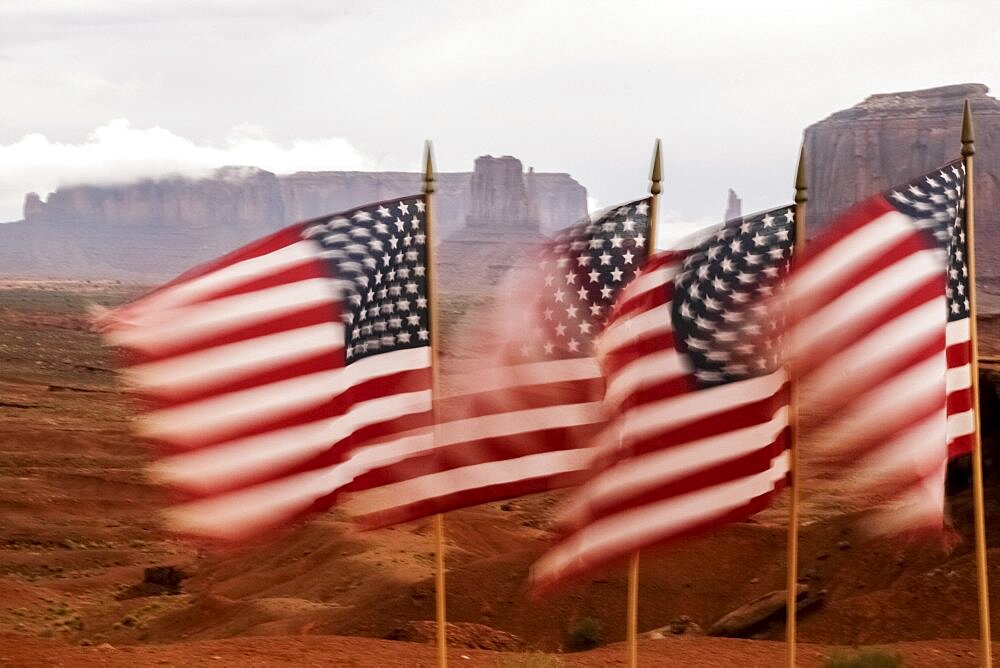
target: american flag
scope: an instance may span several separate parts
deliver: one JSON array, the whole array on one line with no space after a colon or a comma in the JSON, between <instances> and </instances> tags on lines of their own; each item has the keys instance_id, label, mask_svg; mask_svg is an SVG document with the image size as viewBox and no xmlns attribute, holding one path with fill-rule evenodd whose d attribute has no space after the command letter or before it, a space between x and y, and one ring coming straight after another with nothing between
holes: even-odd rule
<instances>
[{"instance_id":1,"label":"american flag","mask_svg":"<svg viewBox=\"0 0 1000 668\"><path fill-rule=\"evenodd\" d=\"M163 445L163 456L151 467L154 478L180 491L181 501L168 510L168 526L188 534L229 539L245 537L307 513L327 508L340 489L371 468L390 465L403 452L430 446L431 406L425 199L419 196L387 201L296 224L187 273L130 304L104 315L98 323L110 343L126 348L130 363L124 372L124 380L151 403L139 423L139 434Z\"/></svg>"},{"instance_id":2,"label":"american flag","mask_svg":"<svg viewBox=\"0 0 1000 668\"><path fill-rule=\"evenodd\" d=\"M357 495L349 506L365 525L378 526L415 519L445 511L579 483L589 470L592 433L603 425L603 374L593 354L593 339L603 328L617 294L634 276L645 260L650 204L649 198L619 205L559 233L528 266L516 272L498 291L498 306L482 314L472 336L486 352L472 360L470 373L449 380L454 392L444 403L444 418L437 428L435 452L416 456L393 470L410 469L406 479L393 482L375 472L360 482L372 491Z\"/></svg>"},{"instance_id":3,"label":"american flag","mask_svg":"<svg viewBox=\"0 0 1000 668\"><path fill-rule=\"evenodd\" d=\"M802 435L812 450L848 467L845 489L887 500L870 516L870 529L879 532L942 527L945 474L949 445L970 408L967 397L962 405L961 392L969 386L968 352L967 310L963 278L961 218L964 184L964 167L957 161L907 184L872 197L836 220L809 248L808 256L789 282L789 302L794 325L790 333L791 352L802 378ZM964 322L953 318L965 312L965 337L954 335Z\"/></svg>"},{"instance_id":4,"label":"american flag","mask_svg":"<svg viewBox=\"0 0 1000 668\"><path fill-rule=\"evenodd\" d=\"M610 562L645 547L729 521L744 518L768 506L775 493L783 487L787 471L788 375L781 363L778 337L783 323L767 320L765 304L787 273L794 243L794 207L785 207L729 222L685 250L665 252L654 257L619 297L614 314L597 343L608 378L606 402L618 415L599 440L598 474L579 489L562 514L566 536L538 561L532 572L536 586L542 588Z\"/></svg>"}]
</instances>

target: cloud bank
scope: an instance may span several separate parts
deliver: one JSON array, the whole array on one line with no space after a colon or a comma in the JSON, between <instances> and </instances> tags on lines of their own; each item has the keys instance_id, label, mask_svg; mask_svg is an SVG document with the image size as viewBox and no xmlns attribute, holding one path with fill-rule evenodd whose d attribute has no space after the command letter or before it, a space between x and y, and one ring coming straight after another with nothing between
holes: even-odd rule
<instances>
[{"instance_id":1,"label":"cloud bank","mask_svg":"<svg viewBox=\"0 0 1000 668\"><path fill-rule=\"evenodd\" d=\"M0 145L0 221L19 220L22 216L23 196L28 192L38 192L43 198L58 187L85 184L105 185L175 175L198 177L208 175L216 168L229 165L258 167L277 173L330 170L376 170L381 166L341 137L330 137L279 143L269 140L261 128L249 125L236 126L220 145L198 143L161 127L133 128L127 119L117 119L97 128L79 143L60 143L38 133L29 134L8 145Z\"/></svg>"}]
</instances>

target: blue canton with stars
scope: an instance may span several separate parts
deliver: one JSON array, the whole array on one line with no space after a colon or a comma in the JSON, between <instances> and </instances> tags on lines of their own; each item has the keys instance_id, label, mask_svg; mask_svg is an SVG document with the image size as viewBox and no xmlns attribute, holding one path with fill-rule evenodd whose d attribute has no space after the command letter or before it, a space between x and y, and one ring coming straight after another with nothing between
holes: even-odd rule
<instances>
[{"instance_id":1,"label":"blue canton with stars","mask_svg":"<svg viewBox=\"0 0 1000 668\"><path fill-rule=\"evenodd\" d=\"M779 343L777 338L784 324L769 317L766 302L788 271L794 244L794 206L786 206L752 216L729 221L686 255L680 272L674 282L671 309L677 349L687 355L696 384L700 387L714 386L770 373L777 367L779 360Z\"/></svg>"},{"instance_id":2,"label":"blue canton with stars","mask_svg":"<svg viewBox=\"0 0 1000 668\"><path fill-rule=\"evenodd\" d=\"M425 197L421 195L371 204L353 210L310 221L303 225L302 237L316 241L322 247L321 256L340 293L342 316L345 327L345 363L393 350L430 345L426 269Z\"/></svg>"},{"instance_id":3,"label":"blue canton with stars","mask_svg":"<svg viewBox=\"0 0 1000 668\"><path fill-rule=\"evenodd\" d=\"M645 198L608 209L592 220L585 221L559 232L538 262L543 283L537 305L541 318L540 327L526 335L527 340L521 349L523 358L549 359L591 356L593 339L604 327L617 294L635 275L647 258L646 243L648 235L650 199Z\"/></svg>"},{"instance_id":4,"label":"blue canton with stars","mask_svg":"<svg viewBox=\"0 0 1000 668\"><path fill-rule=\"evenodd\" d=\"M949 322L969 317L969 288L965 223L965 166L960 160L951 163L903 186L889 190L883 194L899 211L915 219L915 224L933 236L940 249L948 254L947 284L946 291Z\"/></svg>"}]
</instances>

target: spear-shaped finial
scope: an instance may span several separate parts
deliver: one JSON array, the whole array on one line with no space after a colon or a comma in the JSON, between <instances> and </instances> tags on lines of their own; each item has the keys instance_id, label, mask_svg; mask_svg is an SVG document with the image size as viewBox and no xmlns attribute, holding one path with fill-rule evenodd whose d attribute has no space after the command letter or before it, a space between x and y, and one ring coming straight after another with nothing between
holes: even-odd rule
<instances>
[{"instance_id":1,"label":"spear-shaped finial","mask_svg":"<svg viewBox=\"0 0 1000 668\"><path fill-rule=\"evenodd\" d=\"M797 205L801 205L808 201L808 193L806 173L805 146L804 142L800 149L800 155L798 163L795 181L795 193L794 200Z\"/></svg>"},{"instance_id":2,"label":"spear-shaped finial","mask_svg":"<svg viewBox=\"0 0 1000 668\"><path fill-rule=\"evenodd\" d=\"M975 151L974 142L974 133L971 106L969 100L965 100L961 136L961 142L962 146L961 153L962 156L969 156L974 155Z\"/></svg>"},{"instance_id":3,"label":"spear-shaped finial","mask_svg":"<svg viewBox=\"0 0 1000 668\"><path fill-rule=\"evenodd\" d=\"M650 178L650 193L653 195L659 195L662 190L661 184L662 178L661 155L661 141L658 137L655 142L654 156L653 161Z\"/></svg>"},{"instance_id":4,"label":"spear-shaped finial","mask_svg":"<svg viewBox=\"0 0 1000 668\"><path fill-rule=\"evenodd\" d=\"M435 192L434 180L435 182L432 153L432 143L429 139L425 141L424 180L424 192L429 194Z\"/></svg>"}]
</instances>

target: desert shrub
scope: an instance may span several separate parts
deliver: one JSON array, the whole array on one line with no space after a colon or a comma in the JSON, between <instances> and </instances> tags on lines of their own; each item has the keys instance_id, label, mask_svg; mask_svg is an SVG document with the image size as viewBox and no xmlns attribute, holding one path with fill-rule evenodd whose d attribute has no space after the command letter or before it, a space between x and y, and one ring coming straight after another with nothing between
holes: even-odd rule
<instances>
[{"instance_id":1,"label":"desert shrub","mask_svg":"<svg viewBox=\"0 0 1000 668\"><path fill-rule=\"evenodd\" d=\"M584 617L576 622L569 635L569 648L573 651L579 651L591 649L600 645L603 639L600 623L595 619L591 617Z\"/></svg>"},{"instance_id":2,"label":"desert shrub","mask_svg":"<svg viewBox=\"0 0 1000 668\"><path fill-rule=\"evenodd\" d=\"M877 649L867 648L859 650L854 656L839 651L832 656L824 663L825 668L897 668L903 665L903 658L897 653L892 653Z\"/></svg>"}]
</instances>

